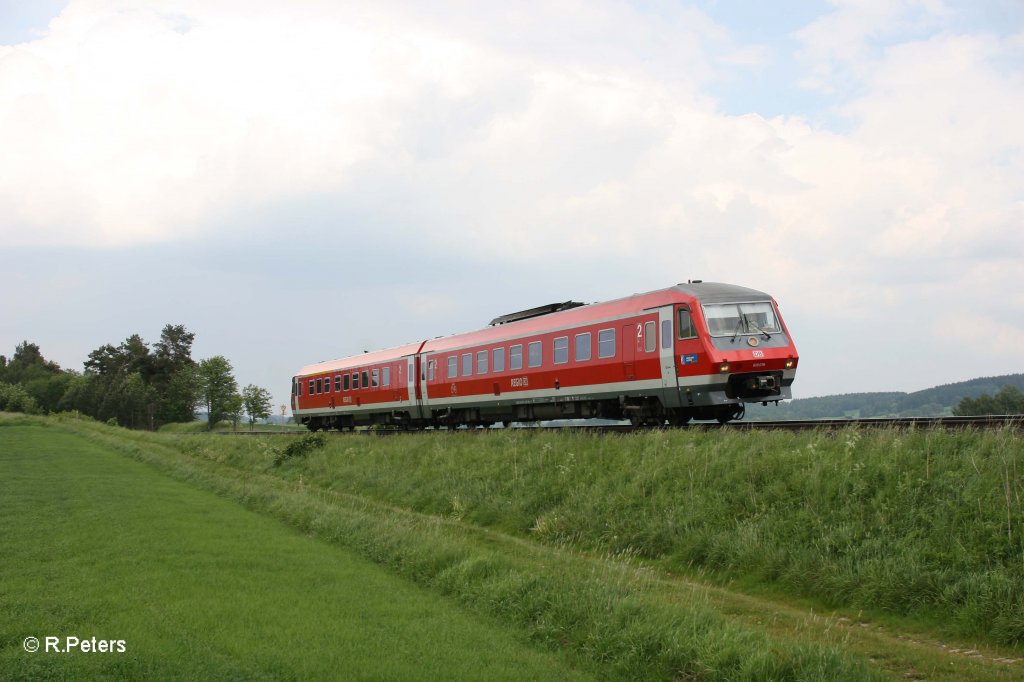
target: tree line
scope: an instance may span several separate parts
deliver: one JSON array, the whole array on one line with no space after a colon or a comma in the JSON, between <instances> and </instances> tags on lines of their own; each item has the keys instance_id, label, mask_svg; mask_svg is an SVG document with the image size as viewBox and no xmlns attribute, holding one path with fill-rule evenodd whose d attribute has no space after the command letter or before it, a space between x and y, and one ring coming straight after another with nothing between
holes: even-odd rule
<instances>
[{"instance_id":1,"label":"tree line","mask_svg":"<svg viewBox=\"0 0 1024 682\"><path fill-rule=\"evenodd\" d=\"M1006 385L993 395L984 394L974 398L963 398L954 410L954 414L960 416L997 415L1017 415L1024 414L1024 393L1016 387L1011 385Z\"/></svg>"},{"instance_id":2,"label":"tree line","mask_svg":"<svg viewBox=\"0 0 1024 682\"><path fill-rule=\"evenodd\" d=\"M192 359L192 346L195 336L182 325L166 324L158 341L150 345L137 333L117 345L105 344L89 353L82 372L62 369L58 364L44 358L38 345L23 340L10 359L0 354L0 410L40 413L76 411L97 419L129 428L154 430L165 424L195 421L198 408L206 409L211 430L219 421L230 420L236 425L247 415L250 425L271 415L271 395L266 389L250 384L239 391L230 361L220 355L198 361Z\"/></svg>"}]
</instances>

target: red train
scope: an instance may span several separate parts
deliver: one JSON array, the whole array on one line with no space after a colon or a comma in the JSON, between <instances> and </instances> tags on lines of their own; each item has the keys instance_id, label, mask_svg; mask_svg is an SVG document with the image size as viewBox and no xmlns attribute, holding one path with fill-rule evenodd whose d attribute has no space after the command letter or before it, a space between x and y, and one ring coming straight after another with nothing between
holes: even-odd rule
<instances>
[{"instance_id":1,"label":"red train","mask_svg":"<svg viewBox=\"0 0 1024 682\"><path fill-rule=\"evenodd\" d=\"M589 305L572 302L548 305L497 318L485 329L306 366L293 377L291 405L296 420L312 430L379 424L411 428L473 426L544 420L592 418L629 419L635 424L683 424L692 419L716 419L723 422L743 417L745 402L776 402L789 398L799 356L772 296L743 286L695 281L657 291Z\"/></svg>"}]
</instances>

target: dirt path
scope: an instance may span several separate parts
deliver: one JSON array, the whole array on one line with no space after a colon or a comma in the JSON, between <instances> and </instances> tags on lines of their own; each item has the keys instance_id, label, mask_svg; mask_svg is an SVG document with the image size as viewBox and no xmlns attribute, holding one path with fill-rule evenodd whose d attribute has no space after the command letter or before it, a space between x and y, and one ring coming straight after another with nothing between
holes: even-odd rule
<instances>
[{"instance_id":1,"label":"dirt path","mask_svg":"<svg viewBox=\"0 0 1024 682\"><path fill-rule=\"evenodd\" d=\"M839 612L824 612L781 601L705 584L687 578L665 574L659 581L668 599L687 604L699 598L727 617L735 619L750 627L793 642L816 642L834 646L863 656L883 670L900 679L921 681L1006 680L1024 680L1024 651L997 650L991 647L937 639L933 636L895 628L872 622L859 615L845 615Z\"/></svg>"}]
</instances>

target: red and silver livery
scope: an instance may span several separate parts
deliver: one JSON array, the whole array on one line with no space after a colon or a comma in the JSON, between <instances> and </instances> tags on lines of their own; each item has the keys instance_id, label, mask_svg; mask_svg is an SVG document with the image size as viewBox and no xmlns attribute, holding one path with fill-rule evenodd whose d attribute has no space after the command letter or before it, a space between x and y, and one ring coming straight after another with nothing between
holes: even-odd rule
<instances>
[{"instance_id":1,"label":"red and silver livery","mask_svg":"<svg viewBox=\"0 0 1024 682\"><path fill-rule=\"evenodd\" d=\"M296 420L313 430L379 424L419 428L583 418L628 419L635 424L685 423L691 419L716 419L723 422L742 417L745 402L776 402L789 398L799 356L773 297L759 291L734 285L697 281L590 306L572 302L544 306L497 318L485 329L302 367L293 378L291 402Z\"/></svg>"}]
</instances>

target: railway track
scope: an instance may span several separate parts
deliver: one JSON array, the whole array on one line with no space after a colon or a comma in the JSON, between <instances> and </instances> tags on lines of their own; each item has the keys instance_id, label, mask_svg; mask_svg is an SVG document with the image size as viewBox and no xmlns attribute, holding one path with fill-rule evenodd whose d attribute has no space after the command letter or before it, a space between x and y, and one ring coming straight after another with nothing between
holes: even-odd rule
<instances>
[{"instance_id":1,"label":"railway track","mask_svg":"<svg viewBox=\"0 0 1024 682\"><path fill-rule=\"evenodd\" d=\"M838 430L852 427L869 429L886 428L909 429L933 428L954 429L987 429L1010 428L1024 431L1024 415L987 415L981 416L913 417L887 418L792 420L762 421L738 421L721 424L717 422L692 422L682 427L656 426L636 426L624 424L565 423L515 426L510 428L542 430L569 429L605 433L629 433L673 428L715 430L780 430L795 431L818 430ZM397 429L363 429L352 432L328 432L340 435L388 435L417 432ZM310 432L303 430L283 431L285 432L260 431L216 432L222 435L256 436L263 435L302 435ZM476 433L492 430L479 428L456 430Z\"/></svg>"}]
</instances>

